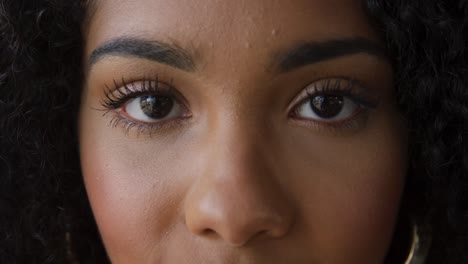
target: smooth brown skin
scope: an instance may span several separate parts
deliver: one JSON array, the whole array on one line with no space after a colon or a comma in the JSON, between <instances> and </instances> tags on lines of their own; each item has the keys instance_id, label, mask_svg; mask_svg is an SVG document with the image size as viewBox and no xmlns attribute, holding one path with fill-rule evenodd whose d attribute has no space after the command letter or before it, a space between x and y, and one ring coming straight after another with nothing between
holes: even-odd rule
<instances>
[{"instance_id":1,"label":"smooth brown skin","mask_svg":"<svg viewBox=\"0 0 468 264\"><path fill-rule=\"evenodd\" d=\"M274 72L268 67L278 51L286 50L306 41L325 41L333 39L359 36L376 41L380 41L356 0L232 0L99 0L86 31L86 61L93 50L116 37L129 36L174 43L189 51L194 58L196 70L188 72L152 61L134 57L111 56L97 62L87 73L80 115L80 145L83 174L94 214L107 251L113 263L347 263L382 263L390 243L397 216L406 170L406 134L392 98L393 88L391 66L386 60L365 53L355 54L301 67L285 73ZM187 100L190 117L183 122L169 121L165 128L155 131L150 135L109 125L112 116L99 111L106 85L112 87L113 80L125 79L139 81L157 73L159 80L173 81L173 85ZM378 107L361 116L352 126L332 127L320 122L295 120L288 115L295 99L307 85L322 79L344 76L360 80L379 101Z\"/></svg>"}]
</instances>

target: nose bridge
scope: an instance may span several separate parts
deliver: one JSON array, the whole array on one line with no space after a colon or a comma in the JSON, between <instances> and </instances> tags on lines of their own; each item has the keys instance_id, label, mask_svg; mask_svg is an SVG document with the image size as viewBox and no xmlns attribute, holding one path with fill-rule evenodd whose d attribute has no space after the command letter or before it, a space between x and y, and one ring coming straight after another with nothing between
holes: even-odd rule
<instances>
[{"instance_id":1,"label":"nose bridge","mask_svg":"<svg viewBox=\"0 0 468 264\"><path fill-rule=\"evenodd\" d=\"M280 237L286 234L292 219L292 211L284 190L278 184L279 171L275 170L272 155L268 155L267 145L275 144L269 140L268 134L262 131L253 117L236 114L231 114L219 119L210 127L209 140L206 144L206 150L201 162L203 163L202 169L195 175L196 179L186 198L185 211L186 224L191 232L199 236L215 235L229 244L238 246L243 245L256 236L262 234L267 237Z\"/></svg>"},{"instance_id":2,"label":"nose bridge","mask_svg":"<svg viewBox=\"0 0 468 264\"><path fill-rule=\"evenodd\" d=\"M274 171L272 167L274 156L271 150L275 147L273 140L267 115L261 105L249 98L252 95L248 92L242 92L236 93L226 92L224 98L220 99L217 104L217 110L212 109L204 135L204 144L212 164L206 168L208 174L213 174L219 177L223 174L234 173L238 175L260 174L260 175L269 174L271 178ZM244 86L240 81L236 84ZM241 90L251 90L246 87Z\"/></svg>"},{"instance_id":3,"label":"nose bridge","mask_svg":"<svg viewBox=\"0 0 468 264\"><path fill-rule=\"evenodd\" d=\"M234 166L236 171L245 170L243 175L253 173L253 171L260 170L264 174L273 172L265 172L269 169L268 163L271 156L262 155L267 151L263 143L268 140L267 132L263 128L263 119L251 116L247 113L240 114L234 113L217 121L216 127L212 127L213 133L209 140L211 146L210 151L215 159L219 159L218 166L223 167ZM224 173L233 172L235 170L228 170Z\"/></svg>"}]
</instances>

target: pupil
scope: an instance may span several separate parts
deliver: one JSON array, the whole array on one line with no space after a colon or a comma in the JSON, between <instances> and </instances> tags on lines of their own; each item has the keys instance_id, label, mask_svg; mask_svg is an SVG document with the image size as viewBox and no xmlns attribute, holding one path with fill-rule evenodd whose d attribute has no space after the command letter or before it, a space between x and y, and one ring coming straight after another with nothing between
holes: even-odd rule
<instances>
[{"instance_id":1,"label":"pupil","mask_svg":"<svg viewBox=\"0 0 468 264\"><path fill-rule=\"evenodd\" d=\"M312 98L310 104L312 109L319 117L324 118L331 118L337 116L341 111L343 107L344 103L344 98L341 96L326 96L322 95L320 96L316 96Z\"/></svg>"},{"instance_id":2,"label":"pupil","mask_svg":"<svg viewBox=\"0 0 468 264\"><path fill-rule=\"evenodd\" d=\"M142 96L140 100L140 107L144 114L151 118L156 119L160 119L165 117L169 114L172 109L173 105L173 101L170 98L162 96L158 97L154 96Z\"/></svg>"}]
</instances>

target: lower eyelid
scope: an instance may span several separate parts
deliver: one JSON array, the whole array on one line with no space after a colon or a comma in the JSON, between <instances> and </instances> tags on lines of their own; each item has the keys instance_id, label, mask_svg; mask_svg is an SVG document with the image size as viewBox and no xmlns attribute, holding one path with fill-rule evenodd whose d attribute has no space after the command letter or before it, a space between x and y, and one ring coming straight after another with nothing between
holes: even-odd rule
<instances>
[{"instance_id":1,"label":"lower eyelid","mask_svg":"<svg viewBox=\"0 0 468 264\"><path fill-rule=\"evenodd\" d=\"M337 135L345 133L350 133L355 132L364 127L368 121L369 117L369 112L370 110L362 108L351 117L347 119L341 121L335 122L325 122L306 119L293 118L289 119L289 124L296 126L305 127L308 129L315 131L320 134L328 134Z\"/></svg>"},{"instance_id":2,"label":"lower eyelid","mask_svg":"<svg viewBox=\"0 0 468 264\"><path fill-rule=\"evenodd\" d=\"M147 135L151 137L157 133L176 127L182 126L186 124L192 116L185 116L181 118L178 118L163 120L159 122L153 123L136 122L128 117L122 117L121 109L108 112L108 114L113 115L108 117L110 118L109 125L113 128L117 128L122 129L125 135L134 134L138 136L143 135Z\"/></svg>"}]
</instances>

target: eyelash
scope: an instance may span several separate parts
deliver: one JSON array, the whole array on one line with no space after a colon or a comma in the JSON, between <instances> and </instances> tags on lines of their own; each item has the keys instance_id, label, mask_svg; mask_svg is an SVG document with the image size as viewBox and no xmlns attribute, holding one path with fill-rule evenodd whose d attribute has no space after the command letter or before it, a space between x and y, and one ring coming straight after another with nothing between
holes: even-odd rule
<instances>
[{"instance_id":1,"label":"eyelash","mask_svg":"<svg viewBox=\"0 0 468 264\"><path fill-rule=\"evenodd\" d=\"M330 95L348 97L350 98L359 105L368 108L373 108L377 107L377 103L367 95L367 93L360 87L363 87L361 83L355 79L345 78L334 78L315 82L310 88L306 90L307 94L307 97L302 99L310 99L316 96L325 95ZM341 87L341 82L345 82L349 83L344 87Z\"/></svg>"},{"instance_id":2,"label":"eyelash","mask_svg":"<svg viewBox=\"0 0 468 264\"><path fill-rule=\"evenodd\" d=\"M298 96L291 110L289 110L289 116L299 122L305 123L310 126L335 130L351 128L356 125L356 117L360 115L361 112L374 109L378 107L378 103L375 98L371 97L360 81L347 77L334 77L316 81L310 85L310 88L303 88L302 96ZM318 96L334 96L347 97L357 104L360 109L358 113L349 118L338 122L316 121L297 117L298 106L300 106L307 101ZM347 85L343 87L342 82L347 82Z\"/></svg>"},{"instance_id":3,"label":"eyelash","mask_svg":"<svg viewBox=\"0 0 468 264\"><path fill-rule=\"evenodd\" d=\"M126 134L135 128L138 135L145 133L151 135L158 130L171 126L178 125L186 118L173 119L154 123L147 123L137 122L123 116L114 110L122 108L125 103L132 99L147 95L151 95L166 96L188 108L186 102L173 86L172 79L170 83L160 81L157 76L152 80L145 77L142 81L128 83L123 77L119 85L114 78L113 82L114 90L106 86L105 95L101 103L105 115L112 113L113 116L109 123L113 127L122 126ZM331 122L302 119L296 116L298 107L314 97L322 95L348 97L361 108L360 112L371 109L377 108L378 103L368 95L360 82L354 79L343 77L335 77L316 81L307 88L303 89L302 95L298 96L291 110L289 110L289 117L313 127L330 129L334 130L352 128L356 123L356 116L360 116L359 113L345 120L338 122ZM342 82L347 82L347 85L343 87ZM136 85L137 82L142 85Z\"/></svg>"},{"instance_id":4,"label":"eyelash","mask_svg":"<svg viewBox=\"0 0 468 264\"><path fill-rule=\"evenodd\" d=\"M136 122L127 118L121 116L123 115L113 112L117 109L122 108L125 103L132 99L147 95L166 96L178 102L186 107L184 101L173 86L172 81L168 83L159 80L157 76L155 76L154 80L144 77L142 81L128 83L123 77L120 86L114 78L113 83L114 89L110 89L107 85L104 98L101 102L101 104L105 113L102 115L106 115L112 112L114 115L109 123L113 128L122 125L126 135L135 128L137 135L144 134L148 134L151 136L155 131L175 125L180 124L181 119L173 119L168 122L163 121L155 123L146 123ZM140 83L142 85L136 85L136 83Z\"/></svg>"},{"instance_id":5,"label":"eyelash","mask_svg":"<svg viewBox=\"0 0 468 264\"><path fill-rule=\"evenodd\" d=\"M118 94L114 94L113 90L106 86L105 98L101 104L107 109L117 109L123 106L125 102L131 99L136 98L140 96L151 94L152 95L157 95L174 96L175 89L173 87L172 80L170 84L160 81L156 76L155 80L153 81L145 77L140 83L143 84L139 87L136 86L135 82L127 83L123 77L121 81L123 85L119 85L116 80L113 80L114 89Z\"/></svg>"}]
</instances>

